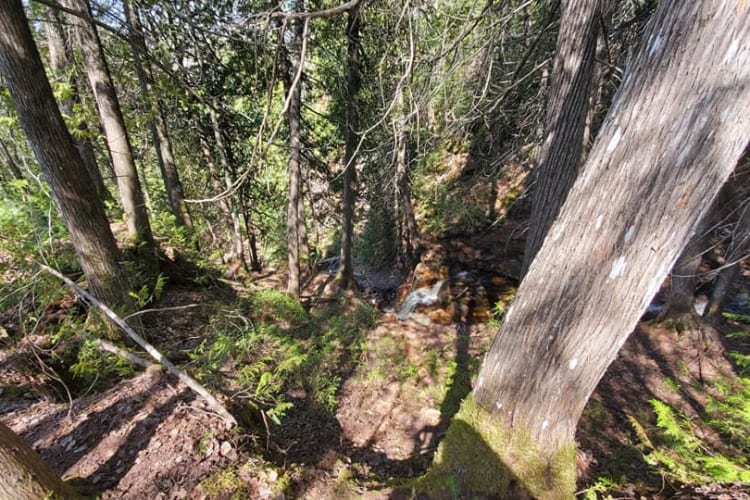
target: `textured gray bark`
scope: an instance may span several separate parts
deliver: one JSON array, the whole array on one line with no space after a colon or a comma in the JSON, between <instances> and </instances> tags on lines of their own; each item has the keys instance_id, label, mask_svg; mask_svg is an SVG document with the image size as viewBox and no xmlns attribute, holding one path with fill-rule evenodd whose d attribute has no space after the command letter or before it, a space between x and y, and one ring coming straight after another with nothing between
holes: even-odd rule
<instances>
[{"instance_id":1,"label":"textured gray bark","mask_svg":"<svg viewBox=\"0 0 750 500\"><path fill-rule=\"evenodd\" d=\"M0 422L0 498L18 500L36 500L44 498L62 499L67 498L78 498L74 491L59 478L30 446L5 425Z\"/></svg>"},{"instance_id":2,"label":"textured gray bark","mask_svg":"<svg viewBox=\"0 0 750 500\"><path fill-rule=\"evenodd\" d=\"M149 125L158 163L172 214L175 216L177 223L188 228L192 228L192 221L184 200L184 195L172 149L171 142L161 106L153 88L153 79L147 58L147 49L137 8L130 0L123 0L123 6L129 30L129 39L133 54L134 64L144 99L150 103L150 116Z\"/></svg>"},{"instance_id":3,"label":"textured gray bark","mask_svg":"<svg viewBox=\"0 0 750 500\"><path fill-rule=\"evenodd\" d=\"M360 42L360 23L359 10L355 8L348 12L347 27L346 33L348 42L347 49L348 56L346 102L346 120L344 136L345 145L344 162L345 168L343 178L343 197L340 280L342 288L349 288L354 286L353 275L353 236L356 172L355 157L359 139L357 131L359 126L359 119L357 101L357 95L361 86L360 64L359 60Z\"/></svg>"},{"instance_id":4,"label":"textured gray bark","mask_svg":"<svg viewBox=\"0 0 750 500\"><path fill-rule=\"evenodd\" d=\"M155 247L152 235L146 206L143 196L126 127L114 85L111 78L96 29L92 20L88 0L65 0L67 6L86 15L86 17L69 16L70 23L74 26L83 56L85 70L96 102L116 177L129 234L136 244L143 245L148 249Z\"/></svg>"},{"instance_id":5,"label":"textured gray bark","mask_svg":"<svg viewBox=\"0 0 750 500\"><path fill-rule=\"evenodd\" d=\"M75 105L80 102L77 80L74 73L72 50L67 40L62 18L57 10L47 7L46 12L47 21L45 28L51 66L56 78L66 82L73 88L70 96L60 101L60 105L63 115L69 118L73 116ZM77 131L73 138L77 149L91 178L95 190L101 199L111 199L111 196L104 183L97 163L96 158L86 122L82 120L76 120Z\"/></svg>"},{"instance_id":6,"label":"textured gray bark","mask_svg":"<svg viewBox=\"0 0 750 500\"><path fill-rule=\"evenodd\" d=\"M562 0L561 5L561 20L552 75L552 86L546 111L544 140L534 174L535 180L532 211L523 262L522 275L526 273L566 198L568 192L576 178L583 145L590 84L592 75L597 38L597 24L599 13L599 0Z\"/></svg>"},{"instance_id":7,"label":"textured gray bark","mask_svg":"<svg viewBox=\"0 0 750 500\"><path fill-rule=\"evenodd\" d=\"M54 197L71 236L79 261L88 281L90 291L98 298L106 303L118 306L129 304L128 285L118 263L118 251L101 201L90 187L90 179L55 101L38 52L18 1L0 2L0 71L6 82L21 124Z\"/></svg>"},{"instance_id":8,"label":"textured gray bark","mask_svg":"<svg viewBox=\"0 0 750 500\"><path fill-rule=\"evenodd\" d=\"M659 3L591 152L560 213L521 284L516 297L482 367L473 395L476 402L514 429L525 429L546 454L572 443L578 419L590 395L641 316L743 152L750 132L750 5L733 2L685 2L674 0Z\"/></svg>"},{"instance_id":9,"label":"textured gray bark","mask_svg":"<svg viewBox=\"0 0 750 500\"><path fill-rule=\"evenodd\" d=\"M288 146L289 150L288 179L287 233L288 241L288 275L287 292L294 297L299 297L300 293L302 268L302 261L304 257L304 241L306 237L303 198L302 165L300 129L301 123L301 102L302 78L296 78L298 73L301 69L302 43L303 32L302 27L302 21L298 20L289 21L283 34L288 60L288 66L285 77L285 88L289 98L289 104L287 112L287 119L289 130ZM302 0L291 0L282 4L284 11L288 13L304 11Z\"/></svg>"}]
</instances>

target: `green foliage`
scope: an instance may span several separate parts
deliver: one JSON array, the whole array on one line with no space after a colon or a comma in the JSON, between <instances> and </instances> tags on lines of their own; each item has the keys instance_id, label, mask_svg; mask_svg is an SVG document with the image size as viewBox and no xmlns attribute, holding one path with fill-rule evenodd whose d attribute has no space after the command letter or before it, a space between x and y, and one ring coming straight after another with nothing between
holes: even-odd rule
<instances>
[{"instance_id":1,"label":"green foliage","mask_svg":"<svg viewBox=\"0 0 750 500\"><path fill-rule=\"evenodd\" d=\"M746 324L750 324L750 315L740 314L739 313L723 312L722 315L729 320L737 322Z\"/></svg>"},{"instance_id":2,"label":"green foliage","mask_svg":"<svg viewBox=\"0 0 750 500\"><path fill-rule=\"evenodd\" d=\"M746 455L750 455L750 416L750 378L739 378L731 383L716 384L720 394L719 398L709 397L706 408L710 418L709 422L712 427L720 432L724 438Z\"/></svg>"},{"instance_id":3,"label":"green foliage","mask_svg":"<svg viewBox=\"0 0 750 500\"><path fill-rule=\"evenodd\" d=\"M582 491L584 500L596 500L603 499L607 500L612 499L611 495L604 496L608 491L612 491L622 486L621 483L604 476L599 476L591 486Z\"/></svg>"},{"instance_id":4,"label":"green foliage","mask_svg":"<svg viewBox=\"0 0 750 500\"><path fill-rule=\"evenodd\" d=\"M412 497L441 498L572 498L575 490L575 446L573 442L564 444L552 454L542 453L528 431L518 426L510 427L475 403L472 397L468 396L455 416L438 448L430 470L413 483Z\"/></svg>"},{"instance_id":5,"label":"green foliage","mask_svg":"<svg viewBox=\"0 0 750 500\"><path fill-rule=\"evenodd\" d=\"M210 328L213 334L191 356L195 365L194 372L204 382L233 394L233 398L247 401L251 406L260 410L272 421L279 424L284 414L293 404L286 397L289 389L300 389L321 408L332 412L337 404L336 397L344 376L361 349L363 332L373 324L374 312L367 304L349 304L345 300L324 310L309 314L298 301L283 293L265 289L254 294L246 304L249 314L243 310L219 312L211 321Z\"/></svg>"},{"instance_id":6,"label":"green foliage","mask_svg":"<svg viewBox=\"0 0 750 500\"><path fill-rule=\"evenodd\" d=\"M129 292L130 297L134 299L136 307L141 308L150 303L160 298L166 285L167 281L166 276L160 273L157 277L153 287L144 284L138 291L132 292L134 291Z\"/></svg>"},{"instance_id":7,"label":"green foliage","mask_svg":"<svg viewBox=\"0 0 750 500\"><path fill-rule=\"evenodd\" d=\"M397 245L396 224L394 213L390 208L379 203L374 203L369 210L365 225L359 237L355 243L355 251L359 261L366 267L374 269L385 269L391 267L396 262L398 249Z\"/></svg>"},{"instance_id":8,"label":"green foliage","mask_svg":"<svg viewBox=\"0 0 750 500\"><path fill-rule=\"evenodd\" d=\"M650 402L656 416L656 430L652 438L638 421L631 417L629 419L643 449L645 461L667 477L683 483L700 483L750 481L750 469L745 455L733 453L723 453L713 450L711 446L697 435L695 423L683 413L658 400L651 400ZM749 406L746 393L742 397L744 403L737 406L737 400L729 403L725 400L709 411L716 412L719 406L728 415L733 415L733 423L723 427L726 433L733 433L747 416L742 414ZM709 420L708 424L718 425L717 420ZM745 424L743 434L747 431L747 420Z\"/></svg>"},{"instance_id":9,"label":"green foliage","mask_svg":"<svg viewBox=\"0 0 750 500\"><path fill-rule=\"evenodd\" d=\"M46 185L34 183L24 180L12 180L3 186L4 199L0 206L0 232L3 236L0 240L0 252L11 256L16 269L29 257L40 257L55 262L57 266L73 264L68 259L70 252L65 251L67 230L54 204ZM0 272L5 265L0 258ZM57 262L56 258L63 256L63 262Z\"/></svg>"},{"instance_id":10,"label":"green foliage","mask_svg":"<svg viewBox=\"0 0 750 500\"><path fill-rule=\"evenodd\" d=\"M428 156L417 170L414 185L414 193L417 200L417 211L421 218L421 226L430 234L437 236L443 235L447 232L475 232L488 226L487 209L487 197L472 191L476 186L465 185L460 179L462 164L467 161L468 155L455 154L444 149L448 141L446 141L437 151Z\"/></svg>"},{"instance_id":11,"label":"green foliage","mask_svg":"<svg viewBox=\"0 0 750 500\"><path fill-rule=\"evenodd\" d=\"M243 500L257 494L259 485L267 485L276 497L284 497L283 492L289 487L289 478L286 474L282 475L273 467L255 458L244 463L221 470L207 477L200 482L198 488L207 498L216 499L222 499ZM213 439L213 435L207 439Z\"/></svg>"},{"instance_id":12,"label":"green foliage","mask_svg":"<svg viewBox=\"0 0 750 500\"><path fill-rule=\"evenodd\" d=\"M750 375L750 355L734 351L726 353L735 364L740 373L744 376ZM733 332L726 335L726 339L739 340L745 340L750 339L750 331L744 330L741 331Z\"/></svg>"},{"instance_id":13,"label":"green foliage","mask_svg":"<svg viewBox=\"0 0 750 500\"><path fill-rule=\"evenodd\" d=\"M741 373L746 374L750 373L750 355L744 354L737 352L731 352L727 354L737 366L741 372Z\"/></svg>"},{"instance_id":14,"label":"green foliage","mask_svg":"<svg viewBox=\"0 0 750 500\"><path fill-rule=\"evenodd\" d=\"M100 351L92 339L88 337L81 345L77 355L77 361L70 366L70 371L84 386L88 386L103 382L113 377L128 377L135 373L133 365L115 355Z\"/></svg>"},{"instance_id":15,"label":"green foliage","mask_svg":"<svg viewBox=\"0 0 750 500\"><path fill-rule=\"evenodd\" d=\"M505 292L493 306L489 313L488 327L492 328L498 328L501 326L508 309L514 300L515 298L516 289L512 287L509 291Z\"/></svg>"},{"instance_id":16,"label":"green foliage","mask_svg":"<svg viewBox=\"0 0 750 500\"><path fill-rule=\"evenodd\" d=\"M177 224L176 217L166 210L156 212L150 220L153 233L158 235L161 247L171 247L179 249L181 252L190 250L194 245L193 237L188 232L186 228Z\"/></svg>"}]
</instances>

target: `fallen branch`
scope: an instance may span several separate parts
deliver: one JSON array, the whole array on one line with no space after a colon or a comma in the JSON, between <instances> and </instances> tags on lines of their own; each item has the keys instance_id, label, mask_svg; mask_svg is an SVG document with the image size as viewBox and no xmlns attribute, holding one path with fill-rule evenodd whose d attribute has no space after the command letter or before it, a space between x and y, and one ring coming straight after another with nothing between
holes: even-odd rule
<instances>
[{"instance_id":1,"label":"fallen branch","mask_svg":"<svg viewBox=\"0 0 750 500\"><path fill-rule=\"evenodd\" d=\"M131 363L146 369L152 366L156 366L145 359L102 339L96 339L92 340L98 349L115 355Z\"/></svg>"},{"instance_id":2,"label":"fallen branch","mask_svg":"<svg viewBox=\"0 0 750 500\"><path fill-rule=\"evenodd\" d=\"M211 409L221 416L228 429L237 425L237 421L216 398L195 380L177 367L131 328L128 324L106 305L78 286L74 282L57 271L43 264L39 264L42 269L61 280L86 301L97 308L155 360L163 366L167 371L175 376L192 390L206 401Z\"/></svg>"}]
</instances>

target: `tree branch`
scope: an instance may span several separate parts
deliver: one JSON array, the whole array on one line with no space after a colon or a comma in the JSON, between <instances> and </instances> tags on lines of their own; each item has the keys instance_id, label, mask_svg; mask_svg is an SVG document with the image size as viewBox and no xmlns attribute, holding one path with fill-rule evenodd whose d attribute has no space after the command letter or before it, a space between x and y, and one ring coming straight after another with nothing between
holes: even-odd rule
<instances>
[{"instance_id":1,"label":"tree branch","mask_svg":"<svg viewBox=\"0 0 750 500\"><path fill-rule=\"evenodd\" d=\"M344 13L357 7L361 0L350 0L350 1L339 6L314 12L293 12L287 13L279 11L271 13L269 17L272 19L294 20L299 19L310 19L330 17Z\"/></svg>"},{"instance_id":2,"label":"tree branch","mask_svg":"<svg viewBox=\"0 0 750 500\"><path fill-rule=\"evenodd\" d=\"M61 280L76 293L98 309L109 319L113 322L138 345L142 348L156 361L165 367L167 371L175 376L197 394L205 400L208 404L224 421L228 429L237 426L237 421L218 400L194 379L177 367L131 328L128 324L106 305L78 286L74 282L57 271L43 264L39 264L40 268Z\"/></svg>"},{"instance_id":3,"label":"tree branch","mask_svg":"<svg viewBox=\"0 0 750 500\"><path fill-rule=\"evenodd\" d=\"M92 20L95 25L128 42L128 37L116 29L100 21L84 12L69 8L62 5L58 2L54 0L32 0L35 2L60 11L73 16L83 19Z\"/></svg>"}]
</instances>

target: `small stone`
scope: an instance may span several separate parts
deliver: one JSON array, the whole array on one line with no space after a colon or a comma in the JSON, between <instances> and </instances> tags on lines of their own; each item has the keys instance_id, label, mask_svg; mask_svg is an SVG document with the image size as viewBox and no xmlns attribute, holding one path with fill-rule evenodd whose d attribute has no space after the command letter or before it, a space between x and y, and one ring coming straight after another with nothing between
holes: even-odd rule
<instances>
[{"instance_id":1,"label":"small stone","mask_svg":"<svg viewBox=\"0 0 750 500\"><path fill-rule=\"evenodd\" d=\"M267 478L269 482L274 483L278 478L278 472L275 470L271 469L267 469L266 474L267 474Z\"/></svg>"},{"instance_id":2,"label":"small stone","mask_svg":"<svg viewBox=\"0 0 750 500\"><path fill-rule=\"evenodd\" d=\"M435 426L439 424L441 420L442 416L441 412L439 410L432 408L423 408L420 412L424 420L427 425Z\"/></svg>"},{"instance_id":3,"label":"small stone","mask_svg":"<svg viewBox=\"0 0 750 500\"><path fill-rule=\"evenodd\" d=\"M220 455L225 456L232 451L232 447L230 443L228 441L224 441L221 445L220 450Z\"/></svg>"},{"instance_id":4,"label":"small stone","mask_svg":"<svg viewBox=\"0 0 750 500\"><path fill-rule=\"evenodd\" d=\"M220 447L220 454L230 460L235 460L238 456L236 452L228 441L223 441Z\"/></svg>"}]
</instances>

